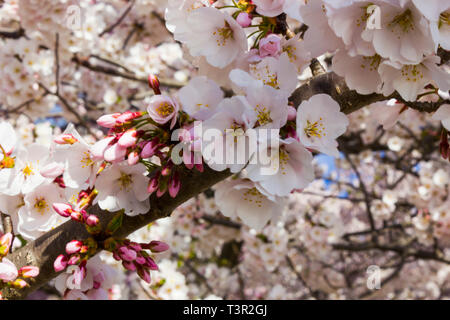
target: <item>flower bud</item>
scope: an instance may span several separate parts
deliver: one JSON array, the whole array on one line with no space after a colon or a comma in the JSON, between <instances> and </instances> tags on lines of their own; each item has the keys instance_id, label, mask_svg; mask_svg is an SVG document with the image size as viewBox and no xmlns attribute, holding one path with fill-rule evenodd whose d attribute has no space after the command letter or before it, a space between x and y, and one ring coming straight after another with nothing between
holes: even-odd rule
<instances>
[{"instance_id":1,"label":"flower bud","mask_svg":"<svg viewBox=\"0 0 450 320\"><path fill-rule=\"evenodd\" d=\"M135 145L138 137L138 131L135 129L133 128L128 130L119 138L118 142L119 146L126 148L131 147Z\"/></svg>"},{"instance_id":2,"label":"flower bud","mask_svg":"<svg viewBox=\"0 0 450 320\"><path fill-rule=\"evenodd\" d=\"M164 242L160 241L152 240L148 245L148 250L149 248L152 252L157 253L163 252L169 249L170 248L168 244Z\"/></svg>"},{"instance_id":3,"label":"flower bud","mask_svg":"<svg viewBox=\"0 0 450 320\"><path fill-rule=\"evenodd\" d=\"M98 225L100 221L98 217L95 215L89 215L86 220L86 224L89 226L94 227L92 226L96 226Z\"/></svg>"},{"instance_id":4,"label":"flower bud","mask_svg":"<svg viewBox=\"0 0 450 320\"><path fill-rule=\"evenodd\" d=\"M28 286L27 282L22 279L17 279L11 283L12 286L18 289L22 289L27 286Z\"/></svg>"},{"instance_id":5,"label":"flower bud","mask_svg":"<svg viewBox=\"0 0 450 320\"><path fill-rule=\"evenodd\" d=\"M113 163L119 162L125 159L126 154L127 152L127 148L123 147L116 143L105 150L104 155L104 160Z\"/></svg>"},{"instance_id":6,"label":"flower bud","mask_svg":"<svg viewBox=\"0 0 450 320\"><path fill-rule=\"evenodd\" d=\"M151 283L151 276L149 271L142 267L138 267L140 268L137 268L137 272L140 278L146 282L149 283Z\"/></svg>"},{"instance_id":7,"label":"flower bud","mask_svg":"<svg viewBox=\"0 0 450 320\"><path fill-rule=\"evenodd\" d=\"M79 254L76 254L72 255L68 261L67 265L74 265L78 264L81 258Z\"/></svg>"},{"instance_id":8,"label":"flower bud","mask_svg":"<svg viewBox=\"0 0 450 320\"><path fill-rule=\"evenodd\" d=\"M62 134L60 135L59 135L54 138L54 142L58 144L69 144L71 145L79 141L71 134Z\"/></svg>"},{"instance_id":9,"label":"flower bud","mask_svg":"<svg viewBox=\"0 0 450 320\"><path fill-rule=\"evenodd\" d=\"M67 267L67 258L65 255L61 254L55 259L54 264L54 268L55 272L59 272L63 270Z\"/></svg>"},{"instance_id":10,"label":"flower bud","mask_svg":"<svg viewBox=\"0 0 450 320\"><path fill-rule=\"evenodd\" d=\"M106 150L110 145L115 138L115 137L110 136L103 139L95 143L90 149L91 154L92 156L92 160L96 161L100 161L104 159L104 154Z\"/></svg>"},{"instance_id":11,"label":"flower bud","mask_svg":"<svg viewBox=\"0 0 450 320\"><path fill-rule=\"evenodd\" d=\"M169 182L168 188L170 196L174 199L177 195L180 189L181 185L181 180L180 180L178 172L175 172L171 178Z\"/></svg>"},{"instance_id":12,"label":"flower bud","mask_svg":"<svg viewBox=\"0 0 450 320\"><path fill-rule=\"evenodd\" d=\"M118 253L121 258L126 261L133 261L135 260L137 255L135 251L130 249L125 246L123 246L119 248Z\"/></svg>"},{"instance_id":13,"label":"flower bud","mask_svg":"<svg viewBox=\"0 0 450 320\"><path fill-rule=\"evenodd\" d=\"M76 211L72 211L70 215L71 219L78 222L82 222L83 220L83 216L81 212Z\"/></svg>"},{"instance_id":14,"label":"flower bud","mask_svg":"<svg viewBox=\"0 0 450 320\"><path fill-rule=\"evenodd\" d=\"M150 179L147 190L149 194L151 194L157 190L159 186L159 174L156 175Z\"/></svg>"},{"instance_id":15,"label":"flower bud","mask_svg":"<svg viewBox=\"0 0 450 320\"><path fill-rule=\"evenodd\" d=\"M97 119L97 124L100 126L108 128L112 128L115 126L117 118L122 114L120 113L112 113L114 114L110 114L104 115Z\"/></svg>"},{"instance_id":16,"label":"flower bud","mask_svg":"<svg viewBox=\"0 0 450 320\"><path fill-rule=\"evenodd\" d=\"M23 266L18 272L19 276L21 276L25 278L33 278L39 275L39 268L34 266Z\"/></svg>"},{"instance_id":17,"label":"flower bud","mask_svg":"<svg viewBox=\"0 0 450 320\"><path fill-rule=\"evenodd\" d=\"M70 255L76 253L78 253L81 249L82 245L83 247L83 242L82 242L78 240L73 240L69 242L68 242L65 249L67 254Z\"/></svg>"},{"instance_id":18,"label":"flower bud","mask_svg":"<svg viewBox=\"0 0 450 320\"><path fill-rule=\"evenodd\" d=\"M152 157L155 153L157 149L159 146L159 140L160 139L156 138L146 144L143 148L141 152L141 158L145 159L148 158Z\"/></svg>"},{"instance_id":19,"label":"flower bud","mask_svg":"<svg viewBox=\"0 0 450 320\"><path fill-rule=\"evenodd\" d=\"M0 238L0 256L6 256L9 252L11 245L12 245L13 237L12 233L4 233Z\"/></svg>"},{"instance_id":20,"label":"flower bud","mask_svg":"<svg viewBox=\"0 0 450 320\"><path fill-rule=\"evenodd\" d=\"M252 21L251 16L246 12L242 12L237 16L236 21L240 26L244 28L250 26Z\"/></svg>"},{"instance_id":21,"label":"flower bud","mask_svg":"<svg viewBox=\"0 0 450 320\"><path fill-rule=\"evenodd\" d=\"M148 83L150 88L154 90L155 95L157 95L161 94L160 87L160 83L158 77L154 75L149 75L148 78Z\"/></svg>"},{"instance_id":22,"label":"flower bud","mask_svg":"<svg viewBox=\"0 0 450 320\"><path fill-rule=\"evenodd\" d=\"M140 158L139 155L139 153L135 151L134 151L130 153L129 152L127 161L130 166L132 166L138 163Z\"/></svg>"},{"instance_id":23,"label":"flower bud","mask_svg":"<svg viewBox=\"0 0 450 320\"><path fill-rule=\"evenodd\" d=\"M125 112L117 118L116 123L116 125L125 123L140 117L144 114L142 111L136 112L127 111Z\"/></svg>"},{"instance_id":24,"label":"flower bud","mask_svg":"<svg viewBox=\"0 0 450 320\"><path fill-rule=\"evenodd\" d=\"M125 269L131 271L136 271L136 267L134 263L132 262L126 261L122 261L122 264Z\"/></svg>"},{"instance_id":25,"label":"flower bud","mask_svg":"<svg viewBox=\"0 0 450 320\"><path fill-rule=\"evenodd\" d=\"M158 271L156 270L160 270L159 269L155 261L150 257L146 257L146 261L145 266L151 270Z\"/></svg>"},{"instance_id":26,"label":"flower bud","mask_svg":"<svg viewBox=\"0 0 450 320\"><path fill-rule=\"evenodd\" d=\"M146 262L146 258L141 256L138 256L135 261L137 261L135 262L141 265L144 265Z\"/></svg>"},{"instance_id":27,"label":"flower bud","mask_svg":"<svg viewBox=\"0 0 450 320\"><path fill-rule=\"evenodd\" d=\"M68 217L72 215L73 210L71 205L64 203L54 203L52 206L54 210L57 213L63 217Z\"/></svg>"}]
</instances>

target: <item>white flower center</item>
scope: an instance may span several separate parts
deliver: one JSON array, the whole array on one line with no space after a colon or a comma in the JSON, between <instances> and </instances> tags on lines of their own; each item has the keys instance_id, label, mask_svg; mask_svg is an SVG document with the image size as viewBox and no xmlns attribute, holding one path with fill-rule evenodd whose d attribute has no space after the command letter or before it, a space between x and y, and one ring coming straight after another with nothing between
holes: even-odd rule
<instances>
[{"instance_id":1,"label":"white flower center","mask_svg":"<svg viewBox=\"0 0 450 320\"><path fill-rule=\"evenodd\" d=\"M82 168L85 168L93 165L94 163L90 156L89 152L88 151L84 151L86 152L83 152L83 157L80 161L82 165Z\"/></svg>"},{"instance_id":2,"label":"white flower center","mask_svg":"<svg viewBox=\"0 0 450 320\"><path fill-rule=\"evenodd\" d=\"M268 123L271 123L272 121L270 113L270 109L269 111L265 106L262 106L258 104L254 109L257 113L257 118L260 125L262 126Z\"/></svg>"},{"instance_id":3,"label":"white flower center","mask_svg":"<svg viewBox=\"0 0 450 320\"><path fill-rule=\"evenodd\" d=\"M399 26L403 33L407 33L411 31L414 31L415 27L414 22L412 11L408 8L406 11L400 14L395 17L394 18L388 26L392 28L396 27L394 26Z\"/></svg>"},{"instance_id":4,"label":"white flower center","mask_svg":"<svg viewBox=\"0 0 450 320\"><path fill-rule=\"evenodd\" d=\"M216 39L217 46L221 47L226 45L228 40L234 38L234 35L233 31L227 21L223 21L225 22L225 26L221 28L217 28L213 33Z\"/></svg>"},{"instance_id":5,"label":"white flower center","mask_svg":"<svg viewBox=\"0 0 450 320\"><path fill-rule=\"evenodd\" d=\"M128 191L133 181L132 177L133 176L125 173L122 173L121 171L121 176L118 180L120 185L121 190L126 190Z\"/></svg>"},{"instance_id":6,"label":"white flower center","mask_svg":"<svg viewBox=\"0 0 450 320\"><path fill-rule=\"evenodd\" d=\"M28 162L25 167L22 171L23 175L24 173L25 178L30 177L28 176L34 175L34 170L31 163L29 162Z\"/></svg>"},{"instance_id":7,"label":"white flower center","mask_svg":"<svg viewBox=\"0 0 450 320\"><path fill-rule=\"evenodd\" d=\"M314 137L321 138L326 136L325 129L325 127L323 123L323 119L321 116L318 121L313 122L308 120L307 121L306 128L305 126L304 130L305 133L308 138Z\"/></svg>"},{"instance_id":8,"label":"white flower center","mask_svg":"<svg viewBox=\"0 0 450 320\"><path fill-rule=\"evenodd\" d=\"M253 203L259 207L262 207L262 201L264 198L264 196L254 187L250 189L249 189L244 193L243 198L244 200L250 202L248 203Z\"/></svg>"},{"instance_id":9,"label":"white flower center","mask_svg":"<svg viewBox=\"0 0 450 320\"><path fill-rule=\"evenodd\" d=\"M49 207L48 203L46 202L45 198L41 197L42 198L36 198L35 201L34 208L42 215L48 211Z\"/></svg>"},{"instance_id":10,"label":"white flower center","mask_svg":"<svg viewBox=\"0 0 450 320\"><path fill-rule=\"evenodd\" d=\"M422 71L419 66L420 65L405 65L401 70L402 77L407 81L416 82L424 78L423 72Z\"/></svg>"}]
</instances>

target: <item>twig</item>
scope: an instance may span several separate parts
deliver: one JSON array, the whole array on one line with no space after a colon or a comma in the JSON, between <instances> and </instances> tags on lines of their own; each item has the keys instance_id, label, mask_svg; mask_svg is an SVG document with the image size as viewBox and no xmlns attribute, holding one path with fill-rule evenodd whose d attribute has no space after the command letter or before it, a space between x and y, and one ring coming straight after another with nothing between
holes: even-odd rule
<instances>
[{"instance_id":1,"label":"twig","mask_svg":"<svg viewBox=\"0 0 450 320\"><path fill-rule=\"evenodd\" d=\"M121 24L121 23L132 8L135 2L135 0L131 0L131 1L127 8L126 9L118 19L111 25L104 30L99 34L99 37L102 37L104 34L112 32L117 26Z\"/></svg>"}]
</instances>

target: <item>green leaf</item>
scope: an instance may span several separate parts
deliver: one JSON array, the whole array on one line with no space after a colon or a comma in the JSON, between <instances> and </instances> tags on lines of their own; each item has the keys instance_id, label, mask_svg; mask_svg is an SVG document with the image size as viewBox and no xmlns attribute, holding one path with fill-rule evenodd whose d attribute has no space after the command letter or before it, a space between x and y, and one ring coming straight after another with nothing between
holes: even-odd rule
<instances>
[{"instance_id":1,"label":"green leaf","mask_svg":"<svg viewBox=\"0 0 450 320\"><path fill-rule=\"evenodd\" d=\"M116 214L108 224L106 228L105 232L107 235L111 235L115 233L122 225L123 220L124 210L122 210Z\"/></svg>"}]
</instances>

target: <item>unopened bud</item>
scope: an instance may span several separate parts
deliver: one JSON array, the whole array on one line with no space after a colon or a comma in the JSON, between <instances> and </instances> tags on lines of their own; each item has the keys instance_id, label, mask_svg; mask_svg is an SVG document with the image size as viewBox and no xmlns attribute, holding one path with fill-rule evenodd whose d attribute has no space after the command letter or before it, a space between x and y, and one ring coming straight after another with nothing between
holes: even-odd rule
<instances>
[{"instance_id":1,"label":"unopened bud","mask_svg":"<svg viewBox=\"0 0 450 320\"><path fill-rule=\"evenodd\" d=\"M148 78L148 83L150 88L154 90L155 95L157 95L161 94L160 87L160 83L158 78L154 75L149 75Z\"/></svg>"},{"instance_id":2,"label":"unopened bud","mask_svg":"<svg viewBox=\"0 0 450 320\"><path fill-rule=\"evenodd\" d=\"M79 141L71 134L62 134L60 135L59 135L54 138L54 142L58 144L69 144L71 145Z\"/></svg>"}]
</instances>

